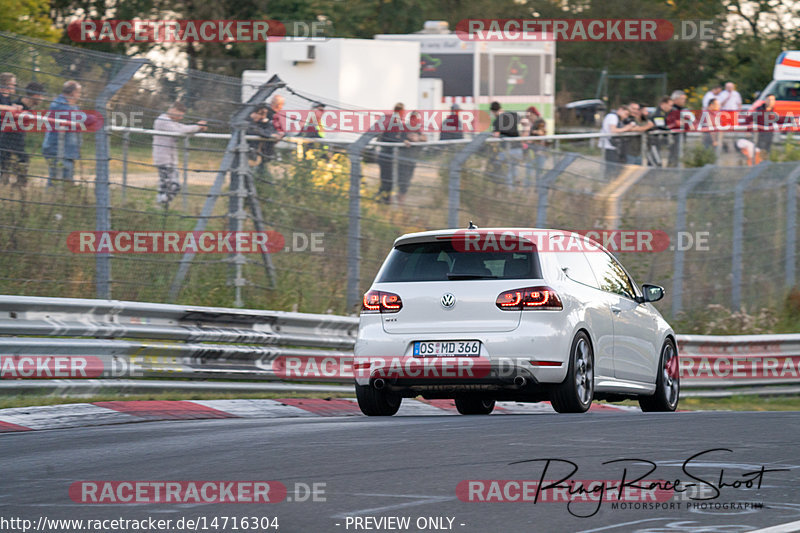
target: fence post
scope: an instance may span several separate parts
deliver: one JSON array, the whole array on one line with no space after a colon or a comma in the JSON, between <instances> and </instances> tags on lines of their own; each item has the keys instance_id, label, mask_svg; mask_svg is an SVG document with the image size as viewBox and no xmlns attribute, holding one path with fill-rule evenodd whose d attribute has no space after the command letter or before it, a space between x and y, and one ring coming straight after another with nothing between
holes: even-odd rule
<instances>
[{"instance_id":1,"label":"fence post","mask_svg":"<svg viewBox=\"0 0 800 533\"><path fill-rule=\"evenodd\" d=\"M640 142L641 144L640 149L641 165L648 166L647 159L648 147L647 142L648 144L648 136L646 131L640 134Z\"/></svg>"},{"instance_id":2,"label":"fence post","mask_svg":"<svg viewBox=\"0 0 800 533\"><path fill-rule=\"evenodd\" d=\"M63 184L64 180L65 167L64 163L65 147L65 131L58 131L57 136L57 149L56 168L58 169L57 174L57 179L59 180L59 184ZM73 180L74 178L74 167L73 169Z\"/></svg>"},{"instance_id":3,"label":"fence post","mask_svg":"<svg viewBox=\"0 0 800 533\"><path fill-rule=\"evenodd\" d=\"M238 138L238 143L236 149L238 164L232 171L238 175L236 191L230 191L234 196L236 203L236 212L232 214L233 231L238 232L243 231L246 214L244 208L244 201L247 194L245 186L249 170L248 157L249 148L245 136L245 129L240 129L233 135ZM231 259L234 264L234 275L232 281L235 288L235 294L234 307L243 307L242 288L246 284L246 279L242 277L245 258L241 251L237 248Z\"/></svg>"},{"instance_id":4,"label":"fence post","mask_svg":"<svg viewBox=\"0 0 800 533\"><path fill-rule=\"evenodd\" d=\"M122 156L122 192L121 190L122 201L124 202L126 198L127 181L128 165L128 157L130 136L130 132L126 129L123 133Z\"/></svg>"},{"instance_id":5,"label":"fence post","mask_svg":"<svg viewBox=\"0 0 800 533\"><path fill-rule=\"evenodd\" d=\"M796 187L797 181L800 176L800 163L796 168L790 173L786 180L787 191L786 228L785 237L786 241L785 252L785 283L787 290L795 286L795 264L796 242L796 222L797 206Z\"/></svg>"},{"instance_id":6,"label":"fence post","mask_svg":"<svg viewBox=\"0 0 800 533\"><path fill-rule=\"evenodd\" d=\"M346 300L346 312L353 312L361 298L359 292L360 270L360 221L361 217L360 208L361 169L362 153L369 142L378 136L378 132L366 132L347 148L347 152L350 163L350 176L347 247L347 277Z\"/></svg>"},{"instance_id":7,"label":"fence post","mask_svg":"<svg viewBox=\"0 0 800 533\"><path fill-rule=\"evenodd\" d=\"M547 212L549 192L550 187L567 167L577 158L577 154L573 153L566 153L561 160L556 163L553 168L546 173L541 180L538 180L536 185L537 199L537 211L536 226L539 228L545 227L547 223Z\"/></svg>"},{"instance_id":8,"label":"fence post","mask_svg":"<svg viewBox=\"0 0 800 533\"><path fill-rule=\"evenodd\" d=\"M448 199L448 228L458 228L458 212L460 208L460 199L461 185L460 180L462 167L469 157L477 151L491 134L491 132L483 132L475 137L459 152L451 159L449 166Z\"/></svg>"},{"instance_id":9,"label":"fence post","mask_svg":"<svg viewBox=\"0 0 800 533\"><path fill-rule=\"evenodd\" d=\"M679 236L686 230L686 205L689 193L701 182L708 176L714 167L710 164L705 166L696 172L680 187L678 192L675 241L677 244ZM683 271L684 265L684 252L681 247L675 247L673 260L674 262L673 268L674 276L673 281L672 312L673 318L682 310Z\"/></svg>"},{"instance_id":10,"label":"fence post","mask_svg":"<svg viewBox=\"0 0 800 533\"><path fill-rule=\"evenodd\" d=\"M392 196L397 197L395 196L398 192L399 172L399 146L392 147L392 192L390 195L389 202L392 203Z\"/></svg>"},{"instance_id":11,"label":"fence post","mask_svg":"<svg viewBox=\"0 0 800 533\"><path fill-rule=\"evenodd\" d=\"M238 140L235 135L231 135L214 182L207 196L201 213L193 231L204 231L212 214L216 200L220 195L227 174L232 165ZM231 118L231 124L236 128L245 121L256 105L263 102L276 90L285 85L276 74L267 83L263 84L241 109ZM168 301L174 302L177 297L195 254L187 250L181 258L180 265L170 288Z\"/></svg>"},{"instance_id":12,"label":"fence post","mask_svg":"<svg viewBox=\"0 0 800 533\"><path fill-rule=\"evenodd\" d=\"M183 171L182 201L184 213L188 210L187 192L188 182L188 167L189 147L190 135L185 135L183 139L183 151L182 155Z\"/></svg>"},{"instance_id":13,"label":"fence post","mask_svg":"<svg viewBox=\"0 0 800 533\"><path fill-rule=\"evenodd\" d=\"M741 302L741 295L743 247L744 205L744 193L748 185L770 166L770 162L763 162L752 169L738 182L735 188L733 226L732 259L732 280L731 303L733 311L739 309Z\"/></svg>"},{"instance_id":14,"label":"fence post","mask_svg":"<svg viewBox=\"0 0 800 533\"><path fill-rule=\"evenodd\" d=\"M95 144L96 174L95 189L96 211L96 231L111 231L110 214L109 169L110 157L107 112L107 105L109 101L139 69L150 61L144 59L133 59L127 61L117 72L95 101L96 110L102 115L103 125L95 132ZM96 259L96 290L97 298L106 299L111 299L111 275L110 254L106 252L99 252Z\"/></svg>"}]
</instances>

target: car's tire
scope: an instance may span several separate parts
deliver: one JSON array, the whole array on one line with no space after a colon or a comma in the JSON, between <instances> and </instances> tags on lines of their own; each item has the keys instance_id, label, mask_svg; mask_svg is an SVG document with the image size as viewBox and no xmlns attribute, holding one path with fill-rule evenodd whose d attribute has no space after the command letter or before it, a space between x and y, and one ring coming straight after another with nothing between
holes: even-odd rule
<instances>
[{"instance_id":1,"label":"car's tire","mask_svg":"<svg viewBox=\"0 0 800 533\"><path fill-rule=\"evenodd\" d=\"M357 399L359 407L363 414L370 416L391 416L397 413L402 401L402 397L398 393L393 393L384 389L378 390L370 386L355 385Z\"/></svg>"},{"instance_id":2,"label":"car's tire","mask_svg":"<svg viewBox=\"0 0 800 533\"><path fill-rule=\"evenodd\" d=\"M566 379L555 387L551 395L551 404L558 413L582 413L587 411L591 405L594 394L594 364L592 347L588 335L581 330L574 338L571 347L569 357L569 366Z\"/></svg>"},{"instance_id":3,"label":"car's tire","mask_svg":"<svg viewBox=\"0 0 800 533\"><path fill-rule=\"evenodd\" d=\"M679 401L680 391L680 381L678 359L678 353L673 340L667 339L662 347L659 362L655 393L651 396L639 396L639 402L642 412L671 412L676 410Z\"/></svg>"},{"instance_id":4,"label":"car's tire","mask_svg":"<svg viewBox=\"0 0 800 533\"><path fill-rule=\"evenodd\" d=\"M491 413L495 406L495 400L472 397L461 397L455 399L455 404L459 413L463 415L487 415Z\"/></svg>"}]
</instances>

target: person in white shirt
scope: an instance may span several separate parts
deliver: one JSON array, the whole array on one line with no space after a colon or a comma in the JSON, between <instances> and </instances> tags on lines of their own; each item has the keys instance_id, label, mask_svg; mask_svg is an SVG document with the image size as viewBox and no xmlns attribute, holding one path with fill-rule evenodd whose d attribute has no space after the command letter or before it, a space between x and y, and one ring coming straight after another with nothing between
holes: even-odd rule
<instances>
[{"instance_id":1,"label":"person in white shirt","mask_svg":"<svg viewBox=\"0 0 800 533\"><path fill-rule=\"evenodd\" d=\"M737 111L741 109L742 105L742 98L735 85L732 81L725 84L725 90L721 92L717 99L720 103L720 110L724 112ZM724 134L720 131L720 141L722 144L723 151L727 153L730 150L729 143L723 140Z\"/></svg>"},{"instance_id":2,"label":"person in white shirt","mask_svg":"<svg viewBox=\"0 0 800 533\"><path fill-rule=\"evenodd\" d=\"M178 136L153 135L152 150L153 163L157 167L159 175L159 189L156 199L156 204L163 204L166 208L169 203L177 194L180 190L180 183L177 170L178 162L178 155L177 146ZM153 129L161 131L187 134L206 130L206 121L199 121L194 125L183 124L179 122L184 117L186 110L185 106L180 102L174 102L166 112L162 114L155 120Z\"/></svg>"},{"instance_id":3,"label":"person in white shirt","mask_svg":"<svg viewBox=\"0 0 800 533\"><path fill-rule=\"evenodd\" d=\"M616 169L613 164L625 163L621 158L621 153L616 146L621 144L620 139L614 140L612 135L631 131L637 125L633 123L622 125L622 121L626 119L631 114L627 105L620 105L616 110L607 114L603 120L601 128L601 133L608 134L599 138L598 146L604 151L604 156L607 163L605 171L606 178L609 178L616 173Z\"/></svg>"},{"instance_id":4,"label":"person in white shirt","mask_svg":"<svg viewBox=\"0 0 800 533\"><path fill-rule=\"evenodd\" d=\"M702 101L702 110L708 110L709 102L713 99L719 99L719 96L722 91L722 87L720 83L716 83L704 94Z\"/></svg>"},{"instance_id":5,"label":"person in white shirt","mask_svg":"<svg viewBox=\"0 0 800 533\"><path fill-rule=\"evenodd\" d=\"M720 109L724 111L736 111L742 108L742 98L739 92L737 91L733 82L727 82L725 85L725 90L721 92L717 99L720 101Z\"/></svg>"}]
</instances>

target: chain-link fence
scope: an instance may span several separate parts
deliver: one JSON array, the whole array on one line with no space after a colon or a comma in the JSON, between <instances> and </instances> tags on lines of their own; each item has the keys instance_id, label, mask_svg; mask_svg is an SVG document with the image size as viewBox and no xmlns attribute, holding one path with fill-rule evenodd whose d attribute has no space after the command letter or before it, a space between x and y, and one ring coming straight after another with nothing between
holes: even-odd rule
<instances>
[{"instance_id":1,"label":"chain-link fence","mask_svg":"<svg viewBox=\"0 0 800 533\"><path fill-rule=\"evenodd\" d=\"M0 70L16 74L19 94L33 80L45 85L45 108L57 99L65 80L77 80L84 88L77 106L103 113L106 127L83 135L71 181L62 171L69 154L59 151L48 159L42 155L43 132L27 132L24 151L30 156L21 181L12 168L0 175L0 293L47 296L106 297L128 300L340 312L353 311L399 233L448 227L466 227L470 219L482 227L552 227L575 230L604 228L664 232L671 242L659 251L618 254L637 280L667 286L667 298L658 304L668 316L712 303L753 308L777 303L796 278L798 163L767 163L757 166L662 168L604 162L595 135L495 139L486 133L461 140L407 144L379 142L376 133L365 133L352 142L289 137L276 144L246 134L250 112L275 93L285 97L285 109L309 109L318 96L302 93L274 78L243 104L241 80L191 71L176 71L128 58L92 52L0 34ZM223 231L280 233L279 247L268 254L186 245L186 236ZM118 243L81 247L100 232L179 234L181 246L122 250ZM170 133L154 127L156 121L178 99L187 105L183 123L207 122L207 132ZM167 176L153 161L153 143L169 143L178 162Z\"/></svg>"}]
</instances>

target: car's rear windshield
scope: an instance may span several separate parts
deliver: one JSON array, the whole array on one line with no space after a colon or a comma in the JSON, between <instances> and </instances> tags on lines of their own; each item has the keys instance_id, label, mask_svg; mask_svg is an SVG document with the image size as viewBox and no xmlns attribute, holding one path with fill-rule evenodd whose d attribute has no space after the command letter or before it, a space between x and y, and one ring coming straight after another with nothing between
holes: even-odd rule
<instances>
[{"instance_id":1,"label":"car's rear windshield","mask_svg":"<svg viewBox=\"0 0 800 533\"><path fill-rule=\"evenodd\" d=\"M451 241L443 240L435 242L423 242L399 245L391 251L377 282L451 281L465 281L485 279L541 279L541 271L536 251L461 251L454 248Z\"/></svg>"}]
</instances>

